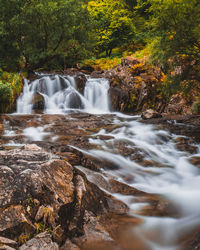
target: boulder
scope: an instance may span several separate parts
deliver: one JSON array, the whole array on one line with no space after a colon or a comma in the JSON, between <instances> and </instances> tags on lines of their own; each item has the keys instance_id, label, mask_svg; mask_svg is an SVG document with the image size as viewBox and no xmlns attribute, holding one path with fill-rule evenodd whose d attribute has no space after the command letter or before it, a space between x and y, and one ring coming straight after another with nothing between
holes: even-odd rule
<instances>
[{"instance_id":1,"label":"boulder","mask_svg":"<svg viewBox=\"0 0 200 250\"><path fill-rule=\"evenodd\" d=\"M158 118L162 117L162 115L156 111L152 109L150 109L146 110L146 111L142 113L141 117L144 119L147 119Z\"/></svg>"},{"instance_id":2,"label":"boulder","mask_svg":"<svg viewBox=\"0 0 200 250\"><path fill-rule=\"evenodd\" d=\"M85 74L80 73L76 75L75 78L77 89L82 95L84 92L85 86L87 79L85 75Z\"/></svg>"},{"instance_id":3,"label":"boulder","mask_svg":"<svg viewBox=\"0 0 200 250\"><path fill-rule=\"evenodd\" d=\"M112 110L119 111L124 111L125 109L128 105L128 101L129 97L127 92L119 88L115 87L111 87L109 90L109 94L111 102L112 108Z\"/></svg>"},{"instance_id":4,"label":"boulder","mask_svg":"<svg viewBox=\"0 0 200 250\"><path fill-rule=\"evenodd\" d=\"M14 239L22 234L31 235L37 230L37 222L42 223L44 228L50 226L54 229L57 225L57 221L65 220L65 217L59 218L59 212L62 207L66 205L70 207L74 200L73 168L67 161L61 160L58 157L44 151L37 146L29 146L19 149L7 151L0 151L0 206L1 210L0 219L0 232L2 236L8 237ZM34 225L32 224L31 220L35 221Z\"/></svg>"},{"instance_id":5,"label":"boulder","mask_svg":"<svg viewBox=\"0 0 200 250\"><path fill-rule=\"evenodd\" d=\"M45 103L44 96L37 92L34 94L32 101L33 109L34 110L44 110L45 106Z\"/></svg>"}]
</instances>

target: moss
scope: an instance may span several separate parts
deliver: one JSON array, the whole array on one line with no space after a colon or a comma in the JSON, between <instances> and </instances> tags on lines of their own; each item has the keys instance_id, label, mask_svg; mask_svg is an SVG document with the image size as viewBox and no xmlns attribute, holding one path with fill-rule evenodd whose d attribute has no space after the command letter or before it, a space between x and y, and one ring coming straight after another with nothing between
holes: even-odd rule
<instances>
[{"instance_id":1,"label":"moss","mask_svg":"<svg viewBox=\"0 0 200 250\"><path fill-rule=\"evenodd\" d=\"M95 58L87 60L86 59L83 63L83 66L90 66L94 68L96 70L107 70L111 69L117 65L121 63L121 58L115 57L113 58L107 58L93 59Z\"/></svg>"}]
</instances>

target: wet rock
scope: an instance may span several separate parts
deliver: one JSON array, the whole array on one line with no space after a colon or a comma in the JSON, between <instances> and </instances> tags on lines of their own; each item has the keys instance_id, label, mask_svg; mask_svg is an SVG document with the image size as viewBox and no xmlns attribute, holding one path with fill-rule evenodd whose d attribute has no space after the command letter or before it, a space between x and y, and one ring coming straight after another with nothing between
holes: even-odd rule
<instances>
[{"instance_id":1,"label":"wet rock","mask_svg":"<svg viewBox=\"0 0 200 250\"><path fill-rule=\"evenodd\" d=\"M32 100L33 110L44 110L45 106L45 101L43 95L39 94L41 93L36 92L34 95Z\"/></svg>"},{"instance_id":2,"label":"wet rock","mask_svg":"<svg viewBox=\"0 0 200 250\"><path fill-rule=\"evenodd\" d=\"M72 202L73 198L73 191L74 189L72 181L73 175L72 167L67 162L57 159L56 158L52 159L52 155L45 152L41 150L39 151L13 150L15 151L1 151L0 154L1 157L0 162L0 166L2 169L0 176L1 192L0 207L7 206L11 204L25 200L31 195L39 200L44 199L42 200L48 204L52 203L54 208L63 205L61 204ZM42 197L45 192L50 194L46 197Z\"/></svg>"},{"instance_id":3,"label":"wet rock","mask_svg":"<svg viewBox=\"0 0 200 250\"><path fill-rule=\"evenodd\" d=\"M189 161L194 165L200 168L200 157L198 156L194 156L192 157L191 157Z\"/></svg>"},{"instance_id":4,"label":"wet rock","mask_svg":"<svg viewBox=\"0 0 200 250\"><path fill-rule=\"evenodd\" d=\"M59 250L59 249L58 245L54 242L52 241L51 236L48 232L44 232L39 234L35 237L32 239L28 241L19 248L19 250L47 250L45 249L54 250Z\"/></svg>"},{"instance_id":5,"label":"wet rock","mask_svg":"<svg viewBox=\"0 0 200 250\"><path fill-rule=\"evenodd\" d=\"M84 92L85 86L87 79L85 75L86 74L82 74L80 73L76 75L75 78L76 83L77 87L77 89L82 95Z\"/></svg>"},{"instance_id":6,"label":"wet rock","mask_svg":"<svg viewBox=\"0 0 200 250\"><path fill-rule=\"evenodd\" d=\"M146 110L146 111L142 113L141 117L144 119L147 119L158 118L162 117L162 115L156 111L152 109L150 109Z\"/></svg>"},{"instance_id":7,"label":"wet rock","mask_svg":"<svg viewBox=\"0 0 200 250\"><path fill-rule=\"evenodd\" d=\"M77 109L82 109L83 107L83 105L80 97L79 94L74 91L75 90L70 89L66 89L65 91L64 89L64 96L66 96L66 99L68 103L68 107L70 108Z\"/></svg>"},{"instance_id":8,"label":"wet rock","mask_svg":"<svg viewBox=\"0 0 200 250\"><path fill-rule=\"evenodd\" d=\"M127 101L129 97L127 92L116 87L111 87L109 90L109 95L112 101L112 110L119 111L124 111L126 109L127 105Z\"/></svg>"},{"instance_id":9,"label":"wet rock","mask_svg":"<svg viewBox=\"0 0 200 250\"><path fill-rule=\"evenodd\" d=\"M198 150L196 146L192 145L192 141L189 138L185 137L178 137L175 139L176 145L176 146L179 150L184 151L191 153L197 153L197 149Z\"/></svg>"},{"instance_id":10,"label":"wet rock","mask_svg":"<svg viewBox=\"0 0 200 250\"><path fill-rule=\"evenodd\" d=\"M13 248L9 246L5 245L1 244L3 245L0 245L0 250L16 250L16 248Z\"/></svg>"}]
</instances>

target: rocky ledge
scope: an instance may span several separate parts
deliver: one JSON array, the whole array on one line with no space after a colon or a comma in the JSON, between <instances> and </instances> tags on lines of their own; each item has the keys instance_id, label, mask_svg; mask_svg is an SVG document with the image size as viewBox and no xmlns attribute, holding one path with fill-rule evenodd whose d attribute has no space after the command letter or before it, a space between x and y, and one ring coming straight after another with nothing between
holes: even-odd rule
<instances>
[{"instance_id":1,"label":"rocky ledge","mask_svg":"<svg viewBox=\"0 0 200 250\"><path fill-rule=\"evenodd\" d=\"M123 221L120 223L120 218L126 214L127 210L126 205L116 200L104 192L88 178L92 174L87 169L87 178L84 168L75 168L66 161L61 159L57 156L43 150L35 144L29 144L20 149L5 151L0 151L0 207L1 211L0 218L0 249L8 249L33 250L50 249L54 250L61 249L91 249L91 245L95 244L100 249L118 249L119 247L114 239L117 231L116 221L117 219L121 226ZM95 177L101 182L99 174ZM115 225L114 231L111 224ZM111 216L114 212L116 216ZM133 220L135 224L137 220Z\"/></svg>"}]
</instances>

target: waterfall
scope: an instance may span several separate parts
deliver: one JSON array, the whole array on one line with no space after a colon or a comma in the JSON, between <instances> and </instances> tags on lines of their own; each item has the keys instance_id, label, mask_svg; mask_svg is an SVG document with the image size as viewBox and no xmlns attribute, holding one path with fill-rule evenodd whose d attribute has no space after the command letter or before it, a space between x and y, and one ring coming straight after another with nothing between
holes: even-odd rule
<instances>
[{"instance_id":1,"label":"waterfall","mask_svg":"<svg viewBox=\"0 0 200 250\"><path fill-rule=\"evenodd\" d=\"M80 93L77 88L75 78L70 76L61 76L57 75L53 76L44 76L30 83L26 79L25 81L23 91L17 101L17 114L31 114L35 108L34 103L34 98L39 98L42 103L44 103L44 112L52 114L59 114L64 113L70 110L81 110L90 113L105 113L109 112L109 100L108 96L109 84L106 79L99 79L89 78L85 85L84 95Z\"/></svg>"}]
</instances>

